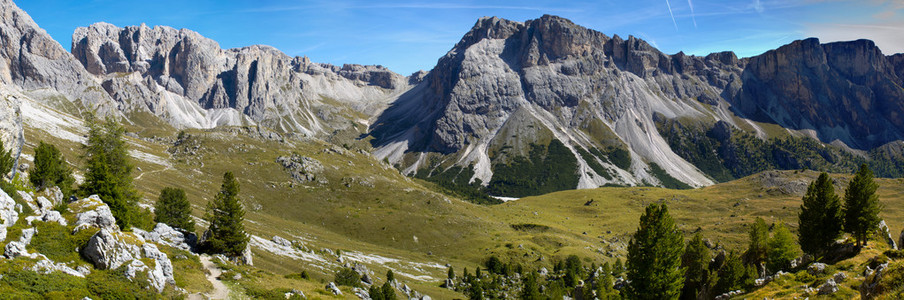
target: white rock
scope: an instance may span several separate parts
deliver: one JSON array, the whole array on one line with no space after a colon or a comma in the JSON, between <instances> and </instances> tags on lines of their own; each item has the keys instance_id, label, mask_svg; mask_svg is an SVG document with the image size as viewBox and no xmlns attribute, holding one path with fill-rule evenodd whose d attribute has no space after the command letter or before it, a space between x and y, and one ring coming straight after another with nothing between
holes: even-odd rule
<instances>
[{"instance_id":1,"label":"white rock","mask_svg":"<svg viewBox=\"0 0 904 300\"><path fill-rule=\"evenodd\" d=\"M335 295L342 295L342 292L334 282L330 282L325 286L326 290L331 292Z\"/></svg>"},{"instance_id":2,"label":"white rock","mask_svg":"<svg viewBox=\"0 0 904 300\"><path fill-rule=\"evenodd\" d=\"M812 275L819 275L825 272L826 264L822 263L814 263L807 267L807 269L808 273Z\"/></svg>"},{"instance_id":3,"label":"white rock","mask_svg":"<svg viewBox=\"0 0 904 300\"><path fill-rule=\"evenodd\" d=\"M277 236L273 236L272 241L278 245L280 245L286 247L291 247L292 245L293 244L289 241L281 237Z\"/></svg>"},{"instance_id":4,"label":"white rock","mask_svg":"<svg viewBox=\"0 0 904 300\"><path fill-rule=\"evenodd\" d=\"M148 241L188 251L192 249L197 242L197 236L192 233L186 233L171 227L163 223L158 223L151 232L146 232L142 230L134 229L133 231L141 236Z\"/></svg>"},{"instance_id":5,"label":"white rock","mask_svg":"<svg viewBox=\"0 0 904 300\"><path fill-rule=\"evenodd\" d=\"M69 206L80 212L76 215L76 219L74 232L78 232L82 229L93 227L118 231L119 229L109 207L96 195L93 195L89 197L78 201Z\"/></svg>"},{"instance_id":6,"label":"white rock","mask_svg":"<svg viewBox=\"0 0 904 300\"><path fill-rule=\"evenodd\" d=\"M830 278L823 284L818 288L818 294L821 295L825 295L832 294L838 291L838 289L837 285L834 280Z\"/></svg>"},{"instance_id":7,"label":"white rock","mask_svg":"<svg viewBox=\"0 0 904 300\"><path fill-rule=\"evenodd\" d=\"M140 259L139 246L124 242L117 236L126 234L106 228L103 228L90 238L89 242L82 251L84 255L90 262L94 263L95 267L102 270L109 269L115 269L132 260Z\"/></svg>"},{"instance_id":8,"label":"white rock","mask_svg":"<svg viewBox=\"0 0 904 300\"><path fill-rule=\"evenodd\" d=\"M0 241L5 240L7 233L7 228L12 226L18 221L19 213L16 208L18 204L8 195L0 189Z\"/></svg>"}]
</instances>

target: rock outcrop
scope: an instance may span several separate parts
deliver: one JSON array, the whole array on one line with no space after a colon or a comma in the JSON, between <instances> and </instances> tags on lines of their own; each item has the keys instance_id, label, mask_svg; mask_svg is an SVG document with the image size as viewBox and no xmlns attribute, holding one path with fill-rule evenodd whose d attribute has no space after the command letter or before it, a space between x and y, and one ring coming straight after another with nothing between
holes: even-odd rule
<instances>
[{"instance_id":1,"label":"rock outcrop","mask_svg":"<svg viewBox=\"0 0 904 300\"><path fill-rule=\"evenodd\" d=\"M187 232L173 228L164 223L157 223L152 231L146 232L139 229L133 229L133 231L142 236L145 240L183 250L190 251L195 248L198 241L197 236L191 232Z\"/></svg>"},{"instance_id":2,"label":"rock outcrop","mask_svg":"<svg viewBox=\"0 0 904 300\"><path fill-rule=\"evenodd\" d=\"M113 231L118 231L119 229L110 209L96 194L70 204L70 208L77 212L74 231L79 231L86 228L92 228L107 229Z\"/></svg>"},{"instance_id":3,"label":"rock outcrop","mask_svg":"<svg viewBox=\"0 0 904 300\"><path fill-rule=\"evenodd\" d=\"M898 249L897 243L887 225L885 220L881 220L878 226L878 229L876 233L882 240L888 244L891 249Z\"/></svg>"},{"instance_id":4,"label":"rock outcrop","mask_svg":"<svg viewBox=\"0 0 904 300\"><path fill-rule=\"evenodd\" d=\"M19 214L16 208L16 204L14 200L8 195L4 191L0 190L0 241L7 239L7 228L13 226L18 220Z\"/></svg>"}]
</instances>

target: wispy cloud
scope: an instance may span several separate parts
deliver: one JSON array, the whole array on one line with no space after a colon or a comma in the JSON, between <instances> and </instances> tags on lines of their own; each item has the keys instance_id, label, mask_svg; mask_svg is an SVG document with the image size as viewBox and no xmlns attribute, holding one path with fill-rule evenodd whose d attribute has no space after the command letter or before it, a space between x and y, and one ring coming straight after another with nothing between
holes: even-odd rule
<instances>
[{"instance_id":1,"label":"wispy cloud","mask_svg":"<svg viewBox=\"0 0 904 300\"><path fill-rule=\"evenodd\" d=\"M757 12L760 13L764 12L765 9L763 5L760 0L754 0L753 4L752 5L753 9Z\"/></svg>"},{"instance_id":2,"label":"wispy cloud","mask_svg":"<svg viewBox=\"0 0 904 300\"><path fill-rule=\"evenodd\" d=\"M678 31L678 26L671 8L670 4L668 0L666 0L667 7L672 20L676 31Z\"/></svg>"},{"instance_id":3,"label":"wispy cloud","mask_svg":"<svg viewBox=\"0 0 904 300\"><path fill-rule=\"evenodd\" d=\"M694 7L692 1L693 0L689 0L687 1L691 11L691 14L693 22L695 28L697 28L697 24L695 16Z\"/></svg>"}]
</instances>

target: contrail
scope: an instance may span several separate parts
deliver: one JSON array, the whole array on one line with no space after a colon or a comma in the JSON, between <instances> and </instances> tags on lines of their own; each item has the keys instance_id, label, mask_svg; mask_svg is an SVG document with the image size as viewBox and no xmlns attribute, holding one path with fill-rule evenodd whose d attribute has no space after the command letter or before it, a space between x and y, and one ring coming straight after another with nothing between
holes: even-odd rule
<instances>
[{"instance_id":1,"label":"contrail","mask_svg":"<svg viewBox=\"0 0 904 300\"><path fill-rule=\"evenodd\" d=\"M688 0L688 4L690 8L693 21L694 27L697 28L697 24L695 18L694 7L692 1L693 0Z\"/></svg>"},{"instance_id":2,"label":"contrail","mask_svg":"<svg viewBox=\"0 0 904 300\"><path fill-rule=\"evenodd\" d=\"M668 9L676 31L678 31L678 27L671 9L670 4L668 0L666 0L667 7Z\"/></svg>"}]
</instances>

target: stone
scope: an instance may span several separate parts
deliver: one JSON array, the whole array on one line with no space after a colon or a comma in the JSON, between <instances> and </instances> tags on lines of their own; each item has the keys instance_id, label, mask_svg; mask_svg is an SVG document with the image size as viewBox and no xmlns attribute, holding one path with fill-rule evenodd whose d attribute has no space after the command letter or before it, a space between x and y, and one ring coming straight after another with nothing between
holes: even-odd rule
<instances>
[{"instance_id":1,"label":"stone","mask_svg":"<svg viewBox=\"0 0 904 300\"><path fill-rule=\"evenodd\" d=\"M305 294L301 291L296 289L292 289L291 291L284 294L286 299L289 299L294 296L299 296L304 299L306 299L306 298Z\"/></svg>"},{"instance_id":2,"label":"stone","mask_svg":"<svg viewBox=\"0 0 904 300\"><path fill-rule=\"evenodd\" d=\"M824 284L823 284L819 286L818 290L818 294L821 295L827 295L832 294L838 291L838 287L834 279L829 278Z\"/></svg>"},{"instance_id":3,"label":"stone","mask_svg":"<svg viewBox=\"0 0 904 300\"><path fill-rule=\"evenodd\" d=\"M325 287L327 291L331 292L335 295L342 295L342 292L334 282L329 282Z\"/></svg>"},{"instance_id":4,"label":"stone","mask_svg":"<svg viewBox=\"0 0 904 300\"><path fill-rule=\"evenodd\" d=\"M57 263L45 257L39 261L31 267L31 270L43 274L48 274L54 272L61 272L69 275L83 278L87 275L62 263Z\"/></svg>"},{"instance_id":5,"label":"stone","mask_svg":"<svg viewBox=\"0 0 904 300\"><path fill-rule=\"evenodd\" d=\"M45 212L41 218L42 221L47 222L56 222L63 226L68 226L68 223L65 218L63 218L60 212L55 210L51 210L46 212Z\"/></svg>"},{"instance_id":6,"label":"stone","mask_svg":"<svg viewBox=\"0 0 904 300\"><path fill-rule=\"evenodd\" d=\"M47 192L48 195L50 202L51 200L51 204L55 206L64 203L64 196L60 188L56 186L53 186L49 188L48 187Z\"/></svg>"},{"instance_id":7,"label":"stone","mask_svg":"<svg viewBox=\"0 0 904 300\"><path fill-rule=\"evenodd\" d=\"M810 265L809 265L807 269L808 273L812 275L820 275L824 273L825 273L826 264L822 263L814 263Z\"/></svg>"},{"instance_id":8,"label":"stone","mask_svg":"<svg viewBox=\"0 0 904 300\"><path fill-rule=\"evenodd\" d=\"M323 171L324 167L318 160L308 157L295 154L289 156L281 156L276 159L276 162L283 166L283 167L290 175L294 181L301 183L316 181Z\"/></svg>"},{"instance_id":9,"label":"stone","mask_svg":"<svg viewBox=\"0 0 904 300\"><path fill-rule=\"evenodd\" d=\"M882 264L877 267L873 272L867 265L867 268L864 280L860 286L859 291L862 299L871 299L875 297L882 292L880 289L883 276L889 264Z\"/></svg>"},{"instance_id":10,"label":"stone","mask_svg":"<svg viewBox=\"0 0 904 300\"><path fill-rule=\"evenodd\" d=\"M11 259L22 256L31 258L35 258L39 255L33 253L29 253L26 248L30 243L33 237L37 232L37 228L31 227L33 228L22 229L21 235L19 239L14 241L10 241L4 248L4 256L9 259Z\"/></svg>"},{"instance_id":11,"label":"stone","mask_svg":"<svg viewBox=\"0 0 904 300\"><path fill-rule=\"evenodd\" d=\"M889 245L891 249L897 249L898 247L897 243L893 237L891 232L886 224L885 220L881 220L878 226L877 235L878 233L879 237Z\"/></svg>"},{"instance_id":12,"label":"stone","mask_svg":"<svg viewBox=\"0 0 904 300\"><path fill-rule=\"evenodd\" d=\"M275 244L280 245L286 247L291 247L293 246L291 242L281 237L277 236L273 236L273 238L271 239Z\"/></svg>"},{"instance_id":13,"label":"stone","mask_svg":"<svg viewBox=\"0 0 904 300\"><path fill-rule=\"evenodd\" d=\"M453 290L455 289L455 284L453 279L447 278L441 286L441 287Z\"/></svg>"},{"instance_id":14,"label":"stone","mask_svg":"<svg viewBox=\"0 0 904 300\"><path fill-rule=\"evenodd\" d=\"M148 241L188 251L192 250L196 247L198 238L193 232L186 232L179 229L173 228L164 223L157 223L152 231L146 232L139 229L133 229L134 232L140 235Z\"/></svg>"},{"instance_id":15,"label":"stone","mask_svg":"<svg viewBox=\"0 0 904 300\"><path fill-rule=\"evenodd\" d=\"M82 250L82 254L91 262L95 265L95 268L102 270L118 268L124 264L141 258L139 246L131 243L124 242L123 239L127 238L125 233L114 231L108 228L103 228L90 238L87 244Z\"/></svg>"},{"instance_id":16,"label":"stone","mask_svg":"<svg viewBox=\"0 0 904 300\"><path fill-rule=\"evenodd\" d=\"M119 231L119 228L114 217L109 207L96 195L89 196L90 197L74 202L70 207L77 211L74 232L77 232L85 228L93 227L102 229L106 229L114 231Z\"/></svg>"},{"instance_id":17,"label":"stone","mask_svg":"<svg viewBox=\"0 0 904 300\"><path fill-rule=\"evenodd\" d=\"M148 272L148 277L151 284L159 292L163 290L166 284L175 284L174 275L174 268L171 261L166 254L160 251L157 246L151 243L144 243L141 247L143 257L154 260L154 268Z\"/></svg>"},{"instance_id":18,"label":"stone","mask_svg":"<svg viewBox=\"0 0 904 300\"><path fill-rule=\"evenodd\" d=\"M35 202L37 203L39 210L39 211L43 212L45 211L52 210L53 209L53 205L50 200L42 196L39 196L35 198Z\"/></svg>"},{"instance_id":19,"label":"stone","mask_svg":"<svg viewBox=\"0 0 904 300\"><path fill-rule=\"evenodd\" d=\"M368 300L372 298L370 296L368 292L368 291L362 288L355 287L354 289L353 287L353 293L359 298L364 300Z\"/></svg>"},{"instance_id":20,"label":"stone","mask_svg":"<svg viewBox=\"0 0 904 300\"><path fill-rule=\"evenodd\" d=\"M839 284L844 282L847 278L847 276L845 273L841 272L836 272L838 273L834 274L832 279L837 283Z\"/></svg>"},{"instance_id":21,"label":"stone","mask_svg":"<svg viewBox=\"0 0 904 300\"><path fill-rule=\"evenodd\" d=\"M253 266L253 254L251 250L251 245L252 244L248 243L240 258L240 262L246 265Z\"/></svg>"}]
</instances>

